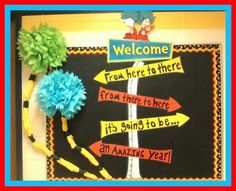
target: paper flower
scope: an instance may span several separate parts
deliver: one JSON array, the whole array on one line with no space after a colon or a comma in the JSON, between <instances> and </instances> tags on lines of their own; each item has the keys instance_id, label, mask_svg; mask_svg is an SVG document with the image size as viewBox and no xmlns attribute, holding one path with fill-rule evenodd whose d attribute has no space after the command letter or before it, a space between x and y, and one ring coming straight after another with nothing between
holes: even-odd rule
<instances>
[{"instance_id":1,"label":"paper flower","mask_svg":"<svg viewBox=\"0 0 236 191\"><path fill-rule=\"evenodd\" d=\"M46 24L42 24L37 28L33 28L31 32L24 29L20 29L17 43L19 52L19 56L23 63L27 64L31 69L33 73L38 74L36 73L46 72L50 68L55 68L59 66L62 66L62 62L65 62L67 57L66 52L67 52L65 40L64 38L57 28L52 27Z\"/></svg>"},{"instance_id":2,"label":"paper flower","mask_svg":"<svg viewBox=\"0 0 236 191\"><path fill-rule=\"evenodd\" d=\"M36 99L38 102L42 111L44 111L48 117L53 117L58 109L65 118L70 119L81 110L81 107L85 105L84 101L86 100L86 91L81 79L80 79L72 73L66 72L65 73L61 70L56 70L45 77L40 81L36 94Z\"/></svg>"}]
</instances>

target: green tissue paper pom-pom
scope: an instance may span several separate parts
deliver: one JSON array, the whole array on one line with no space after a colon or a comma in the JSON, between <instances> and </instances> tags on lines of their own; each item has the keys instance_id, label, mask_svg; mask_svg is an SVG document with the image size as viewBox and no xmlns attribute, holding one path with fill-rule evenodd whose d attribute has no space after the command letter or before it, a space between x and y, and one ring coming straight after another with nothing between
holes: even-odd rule
<instances>
[{"instance_id":1,"label":"green tissue paper pom-pom","mask_svg":"<svg viewBox=\"0 0 236 191\"><path fill-rule=\"evenodd\" d=\"M27 64L35 74L43 72L47 72L48 69L57 67L62 66L62 62L66 62L67 54L66 43L64 38L57 28L50 26L46 24L40 24L39 28L34 28L30 31L22 29L19 32L17 43L19 52L19 56L23 63Z\"/></svg>"}]
</instances>

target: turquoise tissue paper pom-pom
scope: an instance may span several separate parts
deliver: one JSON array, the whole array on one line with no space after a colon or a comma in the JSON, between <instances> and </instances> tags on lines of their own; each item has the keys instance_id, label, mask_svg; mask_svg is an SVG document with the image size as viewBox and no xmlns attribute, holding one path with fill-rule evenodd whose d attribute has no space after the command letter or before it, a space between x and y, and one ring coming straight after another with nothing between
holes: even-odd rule
<instances>
[{"instance_id":1,"label":"turquoise tissue paper pom-pom","mask_svg":"<svg viewBox=\"0 0 236 191\"><path fill-rule=\"evenodd\" d=\"M51 73L47 75L40 81L36 94L36 99L39 104L42 111L45 112L48 117L52 117L55 115L56 111L60 111L62 116L63 116L67 119L70 119L81 110L81 107L85 105L86 95L86 91L81 79L79 78L73 73L65 72L64 74L63 70L56 70Z\"/></svg>"}]
</instances>

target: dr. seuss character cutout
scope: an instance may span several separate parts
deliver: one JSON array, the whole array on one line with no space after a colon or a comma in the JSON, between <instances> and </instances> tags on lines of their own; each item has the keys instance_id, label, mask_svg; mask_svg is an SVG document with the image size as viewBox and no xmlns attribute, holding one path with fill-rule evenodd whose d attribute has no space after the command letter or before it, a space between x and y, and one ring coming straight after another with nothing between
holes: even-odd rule
<instances>
[{"instance_id":1,"label":"dr. seuss character cutout","mask_svg":"<svg viewBox=\"0 0 236 191\"><path fill-rule=\"evenodd\" d=\"M121 18L124 22L125 24L131 28L130 32L125 34L124 39L141 40L146 41L150 40L148 38L148 36L152 31L154 28L154 21L155 17L153 15L152 11L124 11L121 16Z\"/></svg>"}]
</instances>

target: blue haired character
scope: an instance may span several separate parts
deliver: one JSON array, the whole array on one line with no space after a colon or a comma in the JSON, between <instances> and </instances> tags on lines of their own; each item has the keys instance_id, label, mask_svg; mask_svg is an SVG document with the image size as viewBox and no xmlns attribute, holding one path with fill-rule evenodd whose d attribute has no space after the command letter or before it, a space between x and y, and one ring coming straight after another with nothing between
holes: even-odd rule
<instances>
[{"instance_id":1,"label":"blue haired character","mask_svg":"<svg viewBox=\"0 0 236 191\"><path fill-rule=\"evenodd\" d=\"M138 11L125 11L121 14L121 18L125 24L129 27L130 27L130 32L126 33L124 37L122 38L127 39L137 39L137 30L135 26L135 25L138 21L139 13Z\"/></svg>"},{"instance_id":2,"label":"blue haired character","mask_svg":"<svg viewBox=\"0 0 236 191\"><path fill-rule=\"evenodd\" d=\"M130 32L125 34L124 39L128 39L139 40L148 41L148 36L154 28L154 24L153 26L154 21L154 17L152 11L124 11L121 16L122 20L126 23L125 24L131 28Z\"/></svg>"},{"instance_id":3,"label":"blue haired character","mask_svg":"<svg viewBox=\"0 0 236 191\"><path fill-rule=\"evenodd\" d=\"M148 41L148 35L153 31L154 27L154 19L155 19L153 15L152 11L140 11L139 22L141 24L141 28L138 33L137 39L139 40Z\"/></svg>"}]
</instances>

